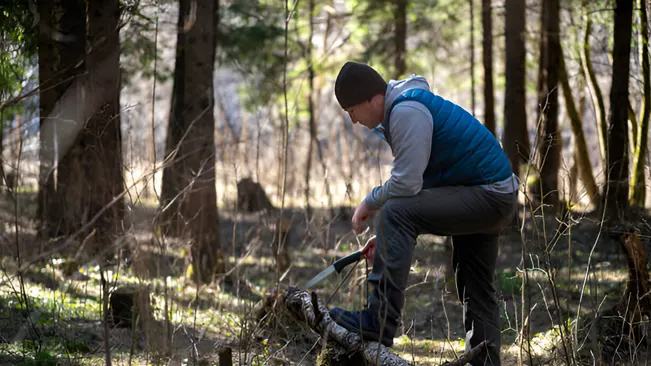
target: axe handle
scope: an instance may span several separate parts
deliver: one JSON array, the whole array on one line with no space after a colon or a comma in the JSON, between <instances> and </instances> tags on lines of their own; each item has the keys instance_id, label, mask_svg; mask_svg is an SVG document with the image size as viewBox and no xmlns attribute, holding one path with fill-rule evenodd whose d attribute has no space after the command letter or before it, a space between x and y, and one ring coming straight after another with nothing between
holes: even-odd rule
<instances>
[{"instance_id":1,"label":"axe handle","mask_svg":"<svg viewBox=\"0 0 651 366\"><path fill-rule=\"evenodd\" d=\"M334 268L339 274L343 269L345 267L360 260L362 256L362 252L359 250L357 251L337 260L333 264Z\"/></svg>"}]
</instances>

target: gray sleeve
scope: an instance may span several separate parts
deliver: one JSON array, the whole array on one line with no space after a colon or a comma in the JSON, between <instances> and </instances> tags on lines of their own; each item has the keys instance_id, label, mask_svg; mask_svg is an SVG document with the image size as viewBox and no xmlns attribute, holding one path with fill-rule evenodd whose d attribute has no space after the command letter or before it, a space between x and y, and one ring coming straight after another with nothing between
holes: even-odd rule
<instances>
[{"instance_id":1,"label":"gray sleeve","mask_svg":"<svg viewBox=\"0 0 651 366\"><path fill-rule=\"evenodd\" d=\"M375 187L363 200L371 209L379 209L389 198L399 196L413 196L421 191L423 180L423 173L429 161L431 150L433 128L432 117L428 109L418 102L410 101L402 103L395 107L390 116L390 132L394 158L390 177L383 185Z\"/></svg>"}]
</instances>

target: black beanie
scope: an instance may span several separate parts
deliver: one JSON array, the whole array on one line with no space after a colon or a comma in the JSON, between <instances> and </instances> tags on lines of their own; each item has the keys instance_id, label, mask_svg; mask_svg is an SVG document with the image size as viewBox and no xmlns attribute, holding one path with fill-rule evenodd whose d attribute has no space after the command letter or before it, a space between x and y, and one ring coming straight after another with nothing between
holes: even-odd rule
<instances>
[{"instance_id":1,"label":"black beanie","mask_svg":"<svg viewBox=\"0 0 651 366\"><path fill-rule=\"evenodd\" d=\"M335 94L338 101L342 108L345 109L369 100L374 96L378 94L384 94L387 86L386 82L376 70L366 64L355 62L346 62L342 67L337 77L335 84Z\"/></svg>"}]
</instances>

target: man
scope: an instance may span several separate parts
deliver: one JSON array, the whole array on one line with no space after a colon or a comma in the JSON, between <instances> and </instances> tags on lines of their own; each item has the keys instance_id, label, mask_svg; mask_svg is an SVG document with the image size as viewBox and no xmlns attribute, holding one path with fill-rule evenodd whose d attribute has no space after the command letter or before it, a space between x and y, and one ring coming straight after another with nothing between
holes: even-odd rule
<instances>
[{"instance_id":1,"label":"man","mask_svg":"<svg viewBox=\"0 0 651 366\"><path fill-rule=\"evenodd\" d=\"M333 307L329 312L336 322L350 331L360 333L364 340L379 341L390 348L400 322L409 272L417 236L426 233L453 237L453 262L459 299L464 305L464 323L468 348L486 340L490 343L484 364L500 365L500 314L492 282L497 258L499 231L512 220L517 202L518 184L509 161L496 138L476 119L461 107L430 92L425 77L413 75L403 80L392 80L388 83L371 67L361 63L347 62L342 67L335 83L335 95L340 105L350 116L352 121L375 131L390 145L394 159L390 178L381 186L375 187L355 210L352 220L354 231L361 233L361 223L377 212L375 224L376 235L363 250L373 254L373 268L367 279L373 286L366 310L348 311Z\"/></svg>"}]
</instances>

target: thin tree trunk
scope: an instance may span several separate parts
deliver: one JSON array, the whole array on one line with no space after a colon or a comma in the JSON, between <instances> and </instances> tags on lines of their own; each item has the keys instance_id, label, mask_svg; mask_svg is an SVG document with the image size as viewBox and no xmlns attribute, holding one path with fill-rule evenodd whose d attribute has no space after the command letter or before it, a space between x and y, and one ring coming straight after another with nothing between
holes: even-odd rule
<instances>
[{"instance_id":1,"label":"thin tree trunk","mask_svg":"<svg viewBox=\"0 0 651 366\"><path fill-rule=\"evenodd\" d=\"M630 59L633 4L631 0L617 0L615 9L614 32L613 65L613 72L610 96L609 127L607 150L608 167L607 172L607 188L605 196L606 212L609 219L625 219L628 206L628 141L627 114Z\"/></svg>"},{"instance_id":2,"label":"thin tree trunk","mask_svg":"<svg viewBox=\"0 0 651 366\"><path fill-rule=\"evenodd\" d=\"M505 74L506 78L504 112L504 142L505 150L510 160L514 173L520 178L524 178L520 169L521 164L529 163L530 145L527 126L525 75L526 71L525 30L525 2L520 0L506 0L505 43L506 51Z\"/></svg>"},{"instance_id":3,"label":"thin tree trunk","mask_svg":"<svg viewBox=\"0 0 651 366\"><path fill-rule=\"evenodd\" d=\"M494 98L493 75L492 34L492 17L491 0L482 0L482 17L483 39L483 46L482 50L484 73L484 123L487 129L496 135L495 127Z\"/></svg>"},{"instance_id":4,"label":"thin tree trunk","mask_svg":"<svg viewBox=\"0 0 651 366\"><path fill-rule=\"evenodd\" d=\"M637 119L636 114L631 104L629 99L627 107L627 116L630 123L629 134L629 141L631 141L630 146L629 153L634 157L636 145L635 144L638 138L638 129L639 127Z\"/></svg>"},{"instance_id":5,"label":"thin tree trunk","mask_svg":"<svg viewBox=\"0 0 651 366\"><path fill-rule=\"evenodd\" d=\"M607 132L605 105L603 95L592 66L590 44L589 40L591 33L592 23L590 11L585 13L586 20L584 37L583 42L583 50L581 59L585 75L588 81L588 85L595 110L597 130L601 149L601 159L602 165L605 170L606 162L606 154Z\"/></svg>"},{"instance_id":6,"label":"thin tree trunk","mask_svg":"<svg viewBox=\"0 0 651 366\"><path fill-rule=\"evenodd\" d=\"M221 251L215 181L214 98L213 79L217 34L219 4L217 0L181 0L179 8L176 62L173 89L173 99L168 131L166 160L170 163L163 171L162 207L161 226L166 234L176 236L189 236L192 241L190 256L192 268L190 275L195 282L210 283L214 275L224 271L225 265Z\"/></svg>"},{"instance_id":7,"label":"thin tree trunk","mask_svg":"<svg viewBox=\"0 0 651 366\"><path fill-rule=\"evenodd\" d=\"M592 204L598 206L601 198L592 171L589 153L583 130L581 112L577 111L572 94L572 90L569 83L564 57L561 50L560 63L560 80L566 105L567 112L570 119L571 127L575 138L576 150L576 163L588 195Z\"/></svg>"},{"instance_id":8,"label":"thin tree trunk","mask_svg":"<svg viewBox=\"0 0 651 366\"><path fill-rule=\"evenodd\" d=\"M238 149L240 153L244 160L243 163L245 172L244 176L250 177L252 174L250 165L249 148L249 141L250 143L249 134L249 118L247 114L242 107L241 111L242 127L241 132Z\"/></svg>"},{"instance_id":9,"label":"thin tree trunk","mask_svg":"<svg viewBox=\"0 0 651 366\"><path fill-rule=\"evenodd\" d=\"M558 172L560 164L560 134L558 128L558 68L560 52L559 29L559 19L560 7L559 0L543 1L541 19L541 45L538 87L539 92L538 99L543 128L540 135L541 141L538 152L538 164L542 189L541 196L544 202L555 206L559 203L558 180Z\"/></svg>"},{"instance_id":10,"label":"thin tree trunk","mask_svg":"<svg viewBox=\"0 0 651 366\"><path fill-rule=\"evenodd\" d=\"M158 48L159 20L156 13L155 25L154 44L154 56L153 73L152 98L151 100L152 104L150 112L151 117L149 138L150 138L147 149L148 153L148 158L151 163L152 172L151 181L151 187L147 187L144 192L146 198L153 196L158 200L159 196L156 185L157 163L156 140L156 123L155 116L156 94L157 79L156 76L158 72L157 68Z\"/></svg>"},{"instance_id":11,"label":"thin tree trunk","mask_svg":"<svg viewBox=\"0 0 651 366\"><path fill-rule=\"evenodd\" d=\"M347 199L352 199L352 183L353 178L352 167L353 165L351 157L352 156L351 151L355 151L355 140L353 136L349 136L345 115L344 111L340 110L341 124L339 128L339 141L341 148L341 169L346 188Z\"/></svg>"},{"instance_id":12,"label":"thin tree trunk","mask_svg":"<svg viewBox=\"0 0 651 366\"><path fill-rule=\"evenodd\" d=\"M395 0L395 10L394 14L395 28L395 44L394 61L395 73L394 78L398 79L406 73L406 49L407 27L407 10L408 0Z\"/></svg>"},{"instance_id":13,"label":"thin tree trunk","mask_svg":"<svg viewBox=\"0 0 651 366\"><path fill-rule=\"evenodd\" d=\"M311 170L314 148L316 148L317 157L323 172L325 191L328 201L328 208L333 215L333 205L328 178L328 173L326 161L323 150L318 138L317 127L317 122L319 118L319 104L323 80L323 77L319 78L315 71L315 59L313 56L314 49L312 40L314 36L315 32L314 26L315 6L314 0L310 0L309 6L310 10L310 34L306 52L307 56L308 64L309 96L309 138L308 153L306 167L306 179L305 183L306 187L306 201L308 205L308 215L310 214L309 201L309 186ZM331 26L330 18L328 17L323 43L323 49L327 50L327 39Z\"/></svg>"},{"instance_id":14,"label":"thin tree trunk","mask_svg":"<svg viewBox=\"0 0 651 366\"><path fill-rule=\"evenodd\" d=\"M318 142L316 138L315 108L314 103L314 82L315 74L312 55L313 44L312 43L314 32L314 0L309 0L309 22L310 28L306 52L306 56L308 67L308 83L309 87L308 94L309 131L308 150L306 158L305 183L305 195L306 207L308 218L311 217L310 194L310 180L312 161L313 150L314 144Z\"/></svg>"},{"instance_id":15,"label":"thin tree trunk","mask_svg":"<svg viewBox=\"0 0 651 366\"><path fill-rule=\"evenodd\" d=\"M21 153L21 149L22 143L21 145L22 135L22 117L19 113L15 117L15 121L16 125L12 130L13 134L13 138L10 139L8 138L9 141L13 140L12 147L11 151L13 160L12 165L17 166ZM4 156L0 152L0 156ZM17 176L19 172L16 172Z\"/></svg>"},{"instance_id":16,"label":"thin tree trunk","mask_svg":"<svg viewBox=\"0 0 651 366\"><path fill-rule=\"evenodd\" d=\"M577 188L579 176L579 167L582 163L580 161L581 157L579 153L577 148L575 147L573 157L574 155L574 163L571 168L569 176L571 197L575 197L572 202L578 201L578 195ZM580 91L578 111L577 110L578 115L582 118L585 108L586 97L585 94L585 87L581 81ZM585 135L584 138L585 141Z\"/></svg>"},{"instance_id":17,"label":"thin tree trunk","mask_svg":"<svg viewBox=\"0 0 651 366\"><path fill-rule=\"evenodd\" d=\"M647 8L643 1L640 1L641 34L642 34L641 54L643 75L643 99L642 110L636 142L633 165L630 200L631 205L640 207L644 207L646 199L646 179L645 175L646 157L648 149L648 140L649 120L651 109L651 77L649 57L649 29Z\"/></svg>"}]
</instances>

